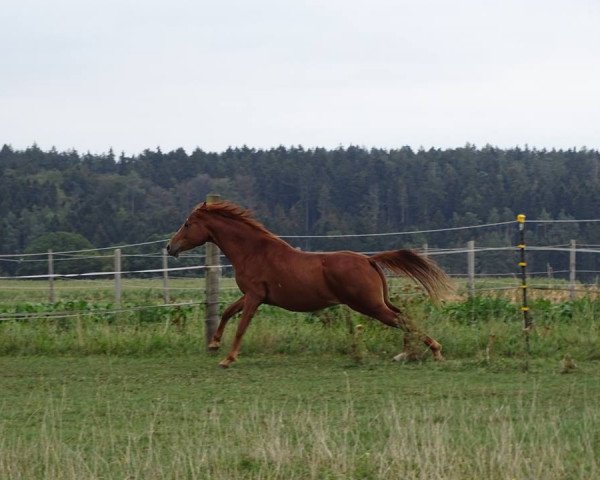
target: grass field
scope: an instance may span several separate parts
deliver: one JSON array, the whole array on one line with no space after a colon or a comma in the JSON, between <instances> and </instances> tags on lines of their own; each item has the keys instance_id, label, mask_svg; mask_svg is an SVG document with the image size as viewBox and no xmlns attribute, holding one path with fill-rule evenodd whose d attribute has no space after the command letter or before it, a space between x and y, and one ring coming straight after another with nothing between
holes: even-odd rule
<instances>
[{"instance_id":1,"label":"grass field","mask_svg":"<svg viewBox=\"0 0 600 480\"><path fill-rule=\"evenodd\" d=\"M204 479L281 478L342 479L427 478L460 479L591 479L600 476L600 382L597 363L585 363L572 375L560 375L554 365L536 362L531 372L522 374L514 361L490 368L463 361L404 365L376 360L358 366L337 355L255 355L244 359L243 368L220 370L208 353L189 356L135 358L102 356L70 357L1 357L0 367L0 479L82 479L111 478L144 479L181 478Z\"/></svg>"},{"instance_id":2,"label":"grass field","mask_svg":"<svg viewBox=\"0 0 600 480\"><path fill-rule=\"evenodd\" d=\"M0 282L0 355L79 355L102 354L118 355L191 354L203 351L200 341L204 320L202 281L198 279L180 279L172 282L172 302L192 303L174 308L162 308L161 280L138 280L124 282L125 290L122 305L114 305L111 282L95 281L57 283L58 302L51 304L39 300L40 287L44 293L46 287L38 282ZM467 302L461 296L439 307L433 307L418 289L405 282L396 281L391 284L392 300L405 308L426 331L441 341L449 358L464 358L485 360L491 357L515 358L523 354L522 318L517 303L509 296L515 293L503 289ZM349 325L364 324L365 329L359 345L366 354L388 358L399 351L402 342L398 332L383 326L379 323L341 309L328 310L319 315L297 314L263 305L244 338L243 351L261 353L316 354L334 352L346 355L353 348ZM536 358L548 357L555 361L568 354L581 361L600 360L600 301L595 294L568 302L533 298L531 306L536 327L531 336L532 355ZM222 308L238 297L239 293L231 279L223 279L221 294ZM235 328L235 320L228 328L228 339Z\"/></svg>"},{"instance_id":3,"label":"grass field","mask_svg":"<svg viewBox=\"0 0 600 480\"><path fill-rule=\"evenodd\" d=\"M600 476L600 302L593 295L573 301L533 299L532 310L536 327L531 336L531 357L525 357L519 308L504 292L467 301L459 299L436 308L407 284L392 285L395 302L404 304L420 325L443 343L447 362L436 364L425 354L421 363L394 363L389 360L403 347L399 332L339 308L317 315L296 314L263 306L244 339L240 360L226 372L216 366L226 351L208 355L202 346L203 307L137 309L161 303L160 281L140 280L125 285L123 310L116 312L110 282L66 282L55 305L46 304L32 293L41 290L38 282L0 284L0 479L390 479L592 479ZM174 283L177 301L201 303L198 280L183 279ZM237 293L226 280L221 300L230 302ZM566 370L560 360L566 355L572 356L578 366ZM226 331L224 350L228 347L236 321ZM360 322L365 327L360 334L352 327Z\"/></svg>"}]
</instances>

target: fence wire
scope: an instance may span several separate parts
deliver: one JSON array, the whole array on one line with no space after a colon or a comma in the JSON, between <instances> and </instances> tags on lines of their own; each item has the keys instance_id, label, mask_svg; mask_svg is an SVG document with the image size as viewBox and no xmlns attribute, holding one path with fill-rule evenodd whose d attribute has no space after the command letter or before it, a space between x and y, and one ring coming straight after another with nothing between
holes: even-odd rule
<instances>
[{"instance_id":1,"label":"fence wire","mask_svg":"<svg viewBox=\"0 0 600 480\"><path fill-rule=\"evenodd\" d=\"M109 269L80 273L54 273L27 275L0 276L0 280L15 281L62 281L58 291L82 290L90 287L78 282L93 281L95 289L112 289L116 284L106 277L128 277L121 287L128 290L153 290L159 292L184 292L197 291L202 287L166 285L148 285L144 283L147 279L141 279L134 283L132 277L138 276L147 277L154 281L181 279L176 275L196 271L205 271L209 266L197 264L179 267L135 269L119 271ZM13 314L0 314L0 320L39 318L66 318L84 315L107 315L151 309L201 305L202 301L201 302L169 303L103 310L87 310L63 312L37 312ZM284 239L319 239L383 237L459 231L511 225L514 221L448 228L365 234L315 235L283 235ZM116 249L123 249L160 244L165 245L168 239L136 243L101 248L53 252L53 262L76 262L86 260L112 260L115 256L105 252ZM515 245L494 247L427 248L421 252L432 257L442 257L460 255L479 255L492 252L518 252ZM598 286L572 283L567 285L551 284L529 286L531 290L550 291L567 291L571 293L599 293L591 288ZM48 263L48 252L38 253L16 253L0 255L0 261L22 263ZM516 267L514 272L478 272L471 275L464 273L449 273L451 277L459 279L464 278L481 280L513 277L517 280L518 273ZM528 245L527 250L530 254L535 252L574 253L573 246L568 244ZM480 286L472 285L471 293L519 290L518 283L513 286L501 285L495 286L488 283ZM157 251L146 253L124 253L121 257L133 260L140 259L165 259L163 248ZM5 284L2 289L8 291L48 291L48 286L16 285ZM561 269L549 271L535 271L528 273L528 277L546 277L573 274L572 270ZM526 220L527 224L600 222L600 218L583 220ZM575 253L595 254L600 253L600 245L584 243L576 246ZM181 257L182 261L201 263L207 258L205 254L189 253ZM399 291L391 287L395 295L414 296L422 293ZM589 275L600 274L600 270L587 269L576 272ZM217 267L223 272L230 273L233 267L226 263ZM236 291L237 287L222 286L219 291L228 292ZM372 255L380 251L366 251L361 253ZM226 257L220 254L221 262L227 261Z\"/></svg>"}]
</instances>

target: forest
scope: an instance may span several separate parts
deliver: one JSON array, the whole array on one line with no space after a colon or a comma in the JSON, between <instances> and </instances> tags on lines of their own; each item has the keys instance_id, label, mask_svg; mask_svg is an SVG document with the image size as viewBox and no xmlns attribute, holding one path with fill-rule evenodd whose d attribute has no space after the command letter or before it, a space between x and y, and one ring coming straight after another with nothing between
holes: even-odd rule
<instances>
[{"instance_id":1,"label":"forest","mask_svg":"<svg viewBox=\"0 0 600 480\"><path fill-rule=\"evenodd\" d=\"M190 153L181 148L168 152L147 149L138 155L95 154L41 149L35 145L19 151L6 144L0 149L0 254L31 252L46 245L39 239L65 232L93 248L167 238L180 225L192 208L213 192L252 210L269 229L280 235L327 235L402 232L514 221L516 213L525 213L530 220L600 218L600 151L584 149L550 150L467 146L453 149L368 149L356 146L335 149L292 147L257 149L249 147L230 148L222 152L207 152L198 148ZM463 246L471 239L479 246L506 246L516 244L514 224L484 229L382 237L289 239L292 244L307 250L349 249L367 251L397 248L419 248L426 242L431 249ZM528 243L534 245L565 245L574 238L582 245L600 243L600 223L528 224ZM510 272L516 269L506 252L492 252L476 266L479 272ZM535 270L564 269L569 257L561 253L537 254L532 263ZM600 269L595 255L578 255L578 268L592 272ZM24 271L17 262L0 262L0 270L5 276ZM440 261L447 268L462 269L452 258Z\"/></svg>"}]
</instances>

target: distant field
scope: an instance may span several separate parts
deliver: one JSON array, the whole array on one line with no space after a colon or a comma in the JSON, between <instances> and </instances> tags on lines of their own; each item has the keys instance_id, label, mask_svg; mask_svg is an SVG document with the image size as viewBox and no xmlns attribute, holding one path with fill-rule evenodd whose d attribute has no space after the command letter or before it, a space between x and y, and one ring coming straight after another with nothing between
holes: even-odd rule
<instances>
[{"instance_id":1,"label":"distant field","mask_svg":"<svg viewBox=\"0 0 600 480\"><path fill-rule=\"evenodd\" d=\"M113 301L115 297L115 285L113 279L75 280L69 280L59 279L54 282L55 295L57 300L69 301L82 299L94 301ZM47 280L0 280L0 304L12 304L16 302L36 302L47 303L49 298L49 284ZM122 302L138 303L142 302L161 303L164 297L162 278L122 278ZM182 278L169 278L169 289L170 302L189 301L198 301L204 299L205 283L203 276ZM234 279L230 277L223 277L220 281L220 291L224 301L234 298L239 292ZM412 284L404 279L391 279L391 291L402 289ZM411 289L410 294L416 293L415 289ZM459 290L464 290L460 285Z\"/></svg>"},{"instance_id":2,"label":"distant field","mask_svg":"<svg viewBox=\"0 0 600 480\"><path fill-rule=\"evenodd\" d=\"M115 297L115 285L113 279L73 280L58 279L53 283L57 300L77 300L81 299L103 301L112 301ZM0 304L19 302L49 302L49 284L47 280L0 280ZM161 278L122 278L122 300L132 302L144 301L161 302L164 295L163 282ZM520 302L519 278L515 277L485 278L476 280L476 292L480 295L500 297ZM196 301L204 296L205 285L203 275L198 277L170 278L168 284L170 301ZM546 298L555 301L564 301L568 299L568 283L563 280L540 278L533 278L529 282L531 289L529 293L532 299ZM418 292L413 283L403 278L388 278L391 293L412 295ZM237 294L238 290L233 277L223 277L220 284L222 296L226 299ZM464 300L467 296L467 285L463 278L454 279L455 291L451 296L452 300ZM575 296L579 298L589 296L599 297L600 291L597 285L579 285Z\"/></svg>"},{"instance_id":3,"label":"distant field","mask_svg":"<svg viewBox=\"0 0 600 480\"><path fill-rule=\"evenodd\" d=\"M83 299L91 301L114 301L115 295L115 289L114 280L104 279L87 280L83 279L73 280L65 280L59 279L54 282L56 299L66 301ZM48 302L49 296L49 284L47 280L0 280L0 304L8 304L16 302ZM122 297L123 302L140 302L145 301L155 303L161 302L163 298L163 286L161 278L147 279L143 278L133 279L123 278L122 283L123 292ZM169 280L169 293L172 301L197 301L204 297L204 277L195 278L173 278ZM233 279L223 278L222 283L223 294L227 295L237 288Z\"/></svg>"}]
</instances>

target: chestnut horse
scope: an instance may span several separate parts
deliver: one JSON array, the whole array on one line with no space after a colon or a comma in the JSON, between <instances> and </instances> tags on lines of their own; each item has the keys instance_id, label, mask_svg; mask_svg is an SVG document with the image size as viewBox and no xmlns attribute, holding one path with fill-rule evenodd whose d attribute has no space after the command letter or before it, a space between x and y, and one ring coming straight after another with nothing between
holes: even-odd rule
<instances>
[{"instance_id":1,"label":"chestnut horse","mask_svg":"<svg viewBox=\"0 0 600 480\"><path fill-rule=\"evenodd\" d=\"M226 201L211 204L203 203L195 208L167 245L168 254L176 257L182 252L209 242L216 244L228 258L234 267L236 281L243 295L223 312L220 323L209 345L209 349L218 349L226 324L230 318L241 311L242 315L230 352L219 366L226 368L237 359L243 334L260 304L267 304L298 312L313 312L337 304L344 304L356 311L380 321L388 326L402 329L405 333L405 350L399 357L408 357L407 335L414 335L428 346L436 360L442 360L441 345L434 339L412 328L410 320L405 313L389 301L386 281L382 267L396 273L404 274L422 284L431 297L436 300L449 285L448 277L433 261L410 250L388 251L369 256L349 251L314 253L299 251L269 231L253 217L249 211Z\"/></svg>"}]
</instances>

